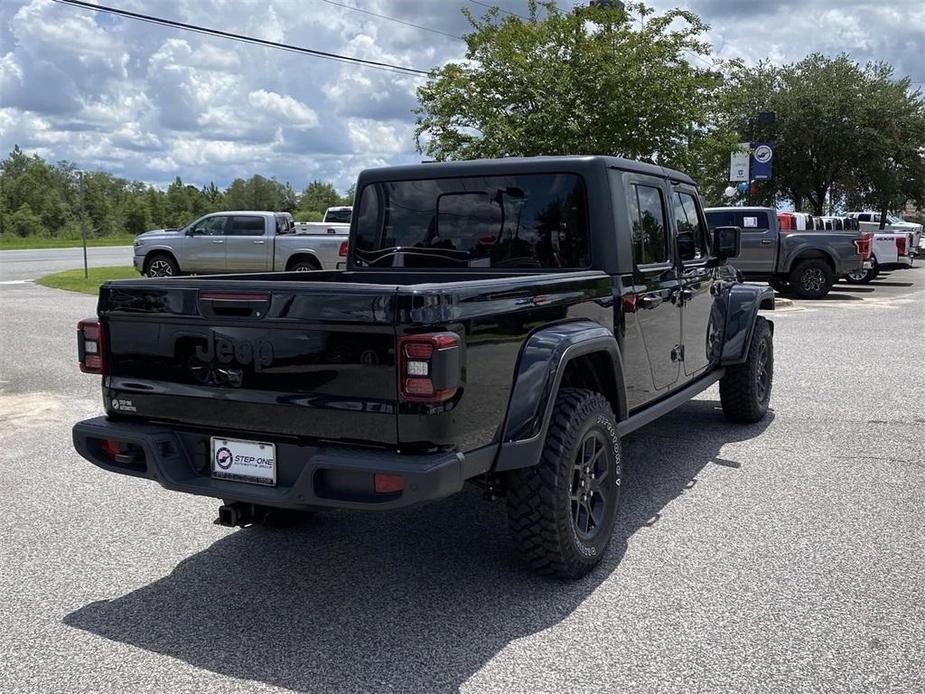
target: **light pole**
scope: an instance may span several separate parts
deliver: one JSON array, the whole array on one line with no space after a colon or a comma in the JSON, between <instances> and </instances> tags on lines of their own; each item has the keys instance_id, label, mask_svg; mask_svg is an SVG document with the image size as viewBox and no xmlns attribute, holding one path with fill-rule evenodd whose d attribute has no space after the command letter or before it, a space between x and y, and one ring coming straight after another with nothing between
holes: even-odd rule
<instances>
[{"instance_id":1,"label":"light pole","mask_svg":"<svg viewBox=\"0 0 925 694\"><path fill-rule=\"evenodd\" d=\"M79 170L80 214L80 218L83 253L84 273L85 279L88 279L87 237L86 222L85 196L84 189L83 170Z\"/></svg>"}]
</instances>

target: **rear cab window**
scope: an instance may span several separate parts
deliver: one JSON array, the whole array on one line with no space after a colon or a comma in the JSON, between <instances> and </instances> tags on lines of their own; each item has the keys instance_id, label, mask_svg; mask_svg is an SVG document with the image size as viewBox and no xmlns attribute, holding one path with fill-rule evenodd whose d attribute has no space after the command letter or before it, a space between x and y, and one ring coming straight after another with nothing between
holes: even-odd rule
<instances>
[{"instance_id":1,"label":"rear cab window","mask_svg":"<svg viewBox=\"0 0 925 694\"><path fill-rule=\"evenodd\" d=\"M582 269L590 267L589 224L585 183L578 174L546 173L379 182L369 183L361 190L355 211L356 227L353 257L359 267L410 267L430 269L470 267L479 268Z\"/></svg>"},{"instance_id":2,"label":"rear cab window","mask_svg":"<svg viewBox=\"0 0 925 694\"><path fill-rule=\"evenodd\" d=\"M770 222L768 213L761 210L717 210L706 212L708 226L712 229L723 226L739 226L743 233L754 232L764 232L770 229Z\"/></svg>"}]
</instances>

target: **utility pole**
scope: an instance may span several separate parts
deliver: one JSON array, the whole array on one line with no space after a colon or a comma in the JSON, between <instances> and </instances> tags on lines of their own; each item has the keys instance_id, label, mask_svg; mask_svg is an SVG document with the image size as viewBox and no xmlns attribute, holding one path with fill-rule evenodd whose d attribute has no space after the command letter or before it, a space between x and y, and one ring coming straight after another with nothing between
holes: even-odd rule
<instances>
[{"instance_id":1,"label":"utility pole","mask_svg":"<svg viewBox=\"0 0 925 694\"><path fill-rule=\"evenodd\" d=\"M79 173L80 206L81 224L81 231L83 250L84 273L85 279L88 279L87 239L85 200L83 172L82 169Z\"/></svg>"}]
</instances>

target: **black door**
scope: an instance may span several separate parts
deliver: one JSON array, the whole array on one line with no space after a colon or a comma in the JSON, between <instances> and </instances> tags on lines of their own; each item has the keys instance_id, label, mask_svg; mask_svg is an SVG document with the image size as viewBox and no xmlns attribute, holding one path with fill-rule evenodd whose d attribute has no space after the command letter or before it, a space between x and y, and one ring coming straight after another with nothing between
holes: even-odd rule
<instances>
[{"instance_id":1,"label":"black door","mask_svg":"<svg viewBox=\"0 0 925 694\"><path fill-rule=\"evenodd\" d=\"M676 301L679 288L678 274L669 238L669 230L663 181L640 178L628 184L627 193L628 208L633 230L635 316L642 338L651 372L652 383L656 391L665 391L678 381L680 370L681 318ZM652 395L657 396L664 394L660 392Z\"/></svg>"},{"instance_id":2,"label":"black door","mask_svg":"<svg viewBox=\"0 0 925 694\"><path fill-rule=\"evenodd\" d=\"M714 291L717 269L710 266L707 227L696 191L692 186L676 185L672 194L672 207L675 224L677 252L680 268L680 292L683 356L683 380L690 380L705 372L717 357L724 317L715 301Z\"/></svg>"}]
</instances>

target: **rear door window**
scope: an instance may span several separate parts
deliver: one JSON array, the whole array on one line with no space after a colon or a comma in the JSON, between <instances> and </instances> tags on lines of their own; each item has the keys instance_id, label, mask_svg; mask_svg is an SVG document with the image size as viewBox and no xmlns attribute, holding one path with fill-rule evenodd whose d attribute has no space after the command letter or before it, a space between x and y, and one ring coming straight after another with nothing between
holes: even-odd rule
<instances>
[{"instance_id":1,"label":"rear door window","mask_svg":"<svg viewBox=\"0 0 925 694\"><path fill-rule=\"evenodd\" d=\"M661 189L653 186L634 184L629 187L629 209L633 232L634 261L637 266L663 263L669 260L668 247L668 230L666 222L665 208Z\"/></svg>"},{"instance_id":2,"label":"rear door window","mask_svg":"<svg viewBox=\"0 0 925 694\"><path fill-rule=\"evenodd\" d=\"M677 227L677 242L680 259L684 261L690 261L699 260L707 257L706 238L705 228L698 214L696 203L693 194L677 191L674 195L674 210Z\"/></svg>"},{"instance_id":3,"label":"rear door window","mask_svg":"<svg viewBox=\"0 0 925 694\"><path fill-rule=\"evenodd\" d=\"M225 231L225 235L230 236L263 236L265 233L265 226L263 217L251 216L234 216Z\"/></svg>"}]
</instances>

